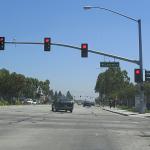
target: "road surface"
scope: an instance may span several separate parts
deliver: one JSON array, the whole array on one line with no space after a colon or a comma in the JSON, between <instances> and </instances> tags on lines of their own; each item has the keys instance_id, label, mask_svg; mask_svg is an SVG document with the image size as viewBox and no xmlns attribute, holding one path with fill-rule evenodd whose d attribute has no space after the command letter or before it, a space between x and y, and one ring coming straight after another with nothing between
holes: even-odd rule
<instances>
[{"instance_id":1,"label":"road surface","mask_svg":"<svg viewBox=\"0 0 150 150\"><path fill-rule=\"evenodd\" d=\"M24 106L10 106L0 107L0 150L150 150L150 119L124 116L105 111L98 107L85 108L81 106L75 106L73 113L65 112L52 112L50 106L51 105L28 105Z\"/></svg>"}]
</instances>

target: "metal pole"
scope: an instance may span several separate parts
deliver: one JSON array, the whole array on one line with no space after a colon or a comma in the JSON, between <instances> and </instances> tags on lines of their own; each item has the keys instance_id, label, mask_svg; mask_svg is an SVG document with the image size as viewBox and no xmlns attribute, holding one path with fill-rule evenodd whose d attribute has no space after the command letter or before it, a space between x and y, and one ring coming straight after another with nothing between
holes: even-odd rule
<instances>
[{"instance_id":1,"label":"metal pole","mask_svg":"<svg viewBox=\"0 0 150 150\"><path fill-rule=\"evenodd\" d=\"M142 40L141 25L141 21L140 19L138 20L135 19L120 13L103 7L101 7L86 6L82 8L87 9L96 8L101 9L107 11L108 11L115 14L126 18L136 22L138 23L138 27L139 41L139 59L138 63L139 62L138 64L140 68L141 72L141 77L142 81L138 84L139 88L140 100L140 106L139 113L144 113L145 111L145 107L146 109L145 105L144 96L143 81L143 66L142 51Z\"/></svg>"},{"instance_id":2,"label":"metal pole","mask_svg":"<svg viewBox=\"0 0 150 150\"><path fill-rule=\"evenodd\" d=\"M143 66L142 53L142 40L141 27L141 21L139 18L138 22L138 26L139 36L139 64L141 71L142 79L142 83L143 81Z\"/></svg>"},{"instance_id":3,"label":"metal pole","mask_svg":"<svg viewBox=\"0 0 150 150\"><path fill-rule=\"evenodd\" d=\"M142 40L141 25L141 21L139 18L138 22L138 26L139 38L139 64L141 72L141 78L142 80L140 84L139 82L139 87L140 101L140 108L139 113L144 113L145 111L145 107L146 109L145 105L144 96L143 81L143 66L142 51Z\"/></svg>"},{"instance_id":4,"label":"metal pole","mask_svg":"<svg viewBox=\"0 0 150 150\"><path fill-rule=\"evenodd\" d=\"M94 50L92 50L88 49L88 52L95 54L109 57L125 61L139 65L139 60L132 60L128 58L122 57L115 55L109 54L102 52ZM74 46L66 44L58 43L51 43L51 45L65 47L71 48L79 50L81 50L81 47ZM32 45L36 44L35 45L37 44L42 45L45 43L39 42L8 42L8 41L4 43L9 44L34 44Z\"/></svg>"}]
</instances>

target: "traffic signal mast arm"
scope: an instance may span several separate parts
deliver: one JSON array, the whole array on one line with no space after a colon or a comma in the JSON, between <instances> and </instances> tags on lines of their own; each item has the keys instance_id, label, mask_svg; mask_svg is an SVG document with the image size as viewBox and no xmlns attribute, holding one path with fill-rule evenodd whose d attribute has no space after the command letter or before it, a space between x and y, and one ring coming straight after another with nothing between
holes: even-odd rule
<instances>
[{"instance_id":1,"label":"traffic signal mast arm","mask_svg":"<svg viewBox=\"0 0 150 150\"><path fill-rule=\"evenodd\" d=\"M139 65L139 61L130 59L127 58L114 55L105 53L103 52L92 50L88 49L88 52L95 54L101 55L113 58L121 60L132 63ZM81 47L78 47L64 44L56 43L51 43L51 45L60 46L71 48L81 50Z\"/></svg>"},{"instance_id":2,"label":"traffic signal mast arm","mask_svg":"<svg viewBox=\"0 0 150 150\"><path fill-rule=\"evenodd\" d=\"M118 56L111 54L109 54L102 52L88 49L88 52L95 54L109 57L124 61L132 63L139 65L139 61L130 59L123 57ZM81 47L78 47L66 44L58 43L51 43L51 45L65 47L76 49L81 51ZM7 44L37 44L42 45L45 43L41 42L4 42Z\"/></svg>"}]
</instances>

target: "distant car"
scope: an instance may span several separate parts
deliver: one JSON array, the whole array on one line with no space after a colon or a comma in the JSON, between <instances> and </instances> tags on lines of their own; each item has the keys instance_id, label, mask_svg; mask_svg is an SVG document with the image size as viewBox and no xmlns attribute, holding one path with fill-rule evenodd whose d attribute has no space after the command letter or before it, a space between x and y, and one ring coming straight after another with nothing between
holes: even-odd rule
<instances>
[{"instance_id":1,"label":"distant car","mask_svg":"<svg viewBox=\"0 0 150 150\"><path fill-rule=\"evenodd\" d=\"M33 105L37 104L36 100L32 100L31 98L27 98L26 100L25 98L24 104L30 104L28 105L33 104L35 104Z\"/></svg>"},{"instance_id":2,"label":"distant car","mask_svg":"<svg viewBox=\"0 0 150 150\"><path fill-rule=\"evenodd\" d=\"M91 106L95 106L95 103L93 102L91 102Z\"/></svg>"},{"instance_id":3,"label":"distant car","mask_svg":"<svg viewBox=\"0 0 150 150\"><path fill-rule=\"evenodd\" d=\"M33 101L32 104L36 105L38 103L35 101Z\"/></svg>"},{"instance_id":4,"label":"distant car","mask_svg":"<svg viewBox=\"0 0 150 150\"><path fill-rule=\"evenodd\" d=\"M86 101L83 102L83 107L87 107L85 106L89 107L94 106L94 102Z\"/></svg>"},{"instance_id":5,"label":"distant car","mask_svg":"<svg viewBox=\"0 0 150 150\"><path fill-rule=\"evenodd\" d=\"M28 99L27 104L33 104L33 100L29 100Z\"/></svg>"},{"instance_id":6,"label":"distant car","mask_svg":"<svg viewBox=\"0 0 150 150\"><path fill-rule=\"evenodd\" d=\"M68 111L72 112L73 111L74 103L74 102L65 98L60 98L58 99L52 103L52 111L53 111L65 110L67 112Z\"/></svg>"}]
</instances>

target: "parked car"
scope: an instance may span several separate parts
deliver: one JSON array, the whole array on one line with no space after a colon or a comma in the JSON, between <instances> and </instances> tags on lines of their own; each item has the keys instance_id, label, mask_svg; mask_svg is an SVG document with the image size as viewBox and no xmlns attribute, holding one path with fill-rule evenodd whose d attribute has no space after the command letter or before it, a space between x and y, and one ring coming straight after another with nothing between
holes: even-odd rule
<instances>
[{"instance_id":1,"label":"parked car","mask_svg":"<svg viewBox=\"0 0 150 150\"><path fill-rule=\"evenodd\" d=\"M74 102L65 98L60 98L58 99L52 103L52 111L53 111L65 110L67 112L68 111L72 112L73 111L74 103Z\"/></svg>"}]
</instances>

